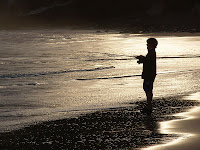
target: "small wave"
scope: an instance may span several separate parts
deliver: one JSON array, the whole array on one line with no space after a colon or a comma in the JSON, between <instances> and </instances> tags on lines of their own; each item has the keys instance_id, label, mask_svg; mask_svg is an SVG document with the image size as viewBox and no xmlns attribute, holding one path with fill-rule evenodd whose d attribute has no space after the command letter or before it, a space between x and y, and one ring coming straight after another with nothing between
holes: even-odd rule
<instances>
[{"instance_id":1,"label":"small wave","mask_svg":"<svg viewBox=\"0 0 200 150\"><path fill-rule=\"evenodd\" d=\"M85 78L81 79L75 79L78 80L91 80L104 79L110 79L123 78L133 77L142 76L140 75L127 75L125 76L118 76L104 77L95 78L91 78L83 79Z\"/></svg>"},{"instance_id":2,"label":"small wave","mask_svg":"<svg viewBox=\"0 0 200 150\"><path fill-rule=\"evenodd\" d=\"M106 59L95 59L85 60L88 61L106 61L119 60L132 60L134 58L127 58L115 59L110 58Z\"/></svg>"},{"instance_id":3,"label":"small wave","mask_svg":"<svg viewBox=\"0 0 200 150\"><path fill-rule=\"evenodd\" d=\"M13 84L9 86L35 86L45 84L45 83L31 82L32 83L28 83L18 84Z\"/></svg>"},{"instance_id":4,"label":"small wave","mask_svg":"<svg viewBox=\"0 0 200 150\"><path fill-rule=\"evenodd\" d=\"M170 57L167 56L165 57L157 57L157 59L167 59L180 58L199 58L200 56L168 56Z\"/></svg>"},{"instance_id":5,"label":"small wave","mask_svg":"<svg viewBox=\"0 0 200 150\"><path fill-rule=\"evenodd\" d=\"M132 60L137 59L135 57L137 56L126 56L131 58L106 58L92 59L84 60L87 61L110 61L121 60L119 61L124 60ZM167 57L163 56L165 57L157 57L157 59L178 59L181 58L179 59L186 58L199 58L200 56L165 56Z\"/></svg>"},{"instance_id":6,"label":"small wave","mask_svg":"<svg viewBox=\"0 0 200 150\"><path fill-rule=\"evenodd\" d=\"M40 76L51 75L62 74L66 73L79 72L84 72L93 71L97 71L102 70L115 68L114 66L111 66L107 67L101 67L90 69L70 70L64 70L58 71L48 72L32 73L16 74L10 74L0 75L0 78L13 78L28 77L33 77Z\"/></svg>"},{"instance_id":7,"label":"small wave","mask_svg":"<svg viewBox=\"0 0 200 150\"><path fill-rule=\"evenodd\" d=\"M136 77L141 76L143 75L139 75L135 74L137 75L132 75L118 76L104 77L93 78L89 78L75 79L78 80L86 80L84 81L88 80L92 80L105 79L116 79L119 78L117 79L122 78ZM158 72L157 75L162 74L177 73L179 73L192 72L196 70L189 70L181 71L177 70L175 71L166 71Z\"/></svg>"}]
</instances>

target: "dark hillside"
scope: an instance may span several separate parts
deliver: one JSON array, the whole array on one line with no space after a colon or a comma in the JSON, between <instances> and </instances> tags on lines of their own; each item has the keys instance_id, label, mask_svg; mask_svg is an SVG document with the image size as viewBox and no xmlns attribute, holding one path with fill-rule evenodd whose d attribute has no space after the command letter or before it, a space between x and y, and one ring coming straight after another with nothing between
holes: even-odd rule
<instances>
[{"instance_id":1,"label":"dark hillside","mask_svg":"<svg viewBox=\"0 0 200 150\"><path fill-rule=\"evenodd\" d=\"M88 26L93 25L101 27L118 27L123 29L128 28L138 27L145 28L149 25L154 26L167 26L168 29L173 28L177 28L180 26L181 30L184 30L184 28L189 28L199 30L198 28L200 23L199 19L200 17L200 1L198 0L134 0L67 0L3 0L0 2L1 14L2 22L6 22L10 23L9 18L16 24L17 20L28 20L38 24L43 23L57 25L73 25Z\"/></svg>"}]
</instances>

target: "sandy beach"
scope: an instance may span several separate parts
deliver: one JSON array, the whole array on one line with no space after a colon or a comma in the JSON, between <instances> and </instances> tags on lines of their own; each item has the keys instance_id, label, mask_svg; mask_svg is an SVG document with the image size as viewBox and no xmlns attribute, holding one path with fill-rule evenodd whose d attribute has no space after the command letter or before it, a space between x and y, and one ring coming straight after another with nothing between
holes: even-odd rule
<instances>
[{"instance_id":1,"label":"sandy beach","mask_svg":"<svg viewBox=\"0 0 200 150\"><path fill-rule=\"evenodd\" d=\"M190 149L195 150L199 150L200 148L199 142L200 140L200 129L199 125L200 121L200 107L194 107L187 112L181 113L176 114L176 116L183 117L183 119L174 120L163 122L160 123L161 129L161 133L171 134L175 134L180 135L180 137L168 143L155 146L146 148L146 149L151 150L186 150ZM200 93L196 93L185 97L183 97L183 99L192 100L200 100Z\"/></svg>"},{"instance_id":2,"label":"sandy beach","mask_svg":"<svg viewBox=\"0 0 200 150\"><path fill-rule=\"evenodd\" d=\"M154 108L152 115L149 116L141 113L140 110L143 108L145 101L135 102L128 107L120 108L107 109L75 118L46 122L15 131L0 134L0 141L1 149L77 149L136 149L150 146L154 146L158 144L167 143L181 138L183 133L195 134L191 139L187 137L188 147L191 142L189 141L195 142L193 138L197 140L199 137L199 132L197 134L199 118L193 120L181 119L184 116L174 115L188 110L192 108L192 106L197 106L200 102L180 97L170 97L154 100L153 104ZM162 132L163 128L159 123L169 121L171 125L171 119L174 129L170 128L170 132L164 133ZM192 122L192 133L186 126L188 121ZM200 111L196 112L197 113L188 112L187 115L193 114L198 115ZM180 144L169 147L172 149ZM174 119L178 121L173 122ZM181 129L187 129L185 131Z\"/></svg>"}]
</instances>

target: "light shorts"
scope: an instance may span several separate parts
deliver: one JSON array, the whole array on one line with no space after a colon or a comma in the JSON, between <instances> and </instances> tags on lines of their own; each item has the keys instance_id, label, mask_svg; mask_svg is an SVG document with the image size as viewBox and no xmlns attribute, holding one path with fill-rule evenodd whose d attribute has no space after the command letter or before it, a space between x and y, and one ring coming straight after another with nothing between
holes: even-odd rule
<instances>
[{"instance_id":1,"label":"light shorts","mask_svg":"<svg viewBox=\"0 0 200 150\"><path fill-rule=\"evenodd\" d=\"M148 92L153 90L153 86L154 80L144 80L143 84L143 88L145 92Z\"/></svg>"}]
</instances>

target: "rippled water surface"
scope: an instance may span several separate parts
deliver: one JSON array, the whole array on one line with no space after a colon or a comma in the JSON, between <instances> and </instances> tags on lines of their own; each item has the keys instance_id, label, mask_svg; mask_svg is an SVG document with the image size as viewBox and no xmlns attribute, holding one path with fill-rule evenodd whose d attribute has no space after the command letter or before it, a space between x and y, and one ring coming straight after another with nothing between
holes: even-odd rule
<instances>
[{"instance_id":1,"label":"rippled water surface","mask_svg":"<svg viewBox=\"0 0 200 150\"><path fill-rule=\"evenodd\" d=\"M199 68L200 60L200 36L197 34L178 34L174 35L166 34L161 35L157 34L120 34L113 32L107 32L96 33L95 31L53 30L17 30L15 31L0 31L0 131L2 132L11 130L42 121L59 119L78 115L83 112L94 111L101 108L107 108L121 106L132 101L143 100L145 97L142 87L142 81L140 76L142 69L142 65L138 65L134 57L138 55L145 55L147 51L146 48L146 39L150 37L156 37L159 42L157 49L157 66L158 74L155 83L154 93L155 97L163 97L199 91L200 70Z\"/></svg>"}]
</instances>

